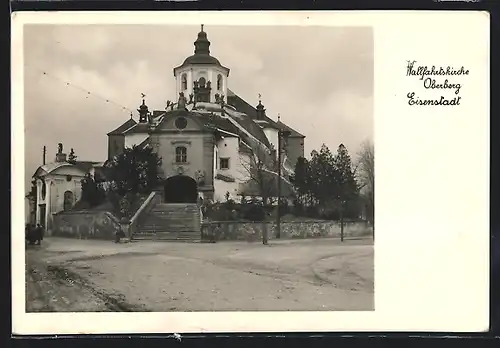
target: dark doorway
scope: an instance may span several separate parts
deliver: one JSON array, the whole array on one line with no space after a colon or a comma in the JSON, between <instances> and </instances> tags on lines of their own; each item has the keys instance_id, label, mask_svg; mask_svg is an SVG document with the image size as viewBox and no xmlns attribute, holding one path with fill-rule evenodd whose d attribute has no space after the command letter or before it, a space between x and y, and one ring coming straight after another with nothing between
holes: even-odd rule
<instances>
[{"instance_id":1,"label":"dark doorway","mask_svg":"<svg viewBox=\"0 0 500 348\"><path fill-rule=\"evenodd\" d=\"M188 176L182 175L177 175L166 179L164 187L164 199L165 203L196 203L198 195L197 190L197 185L196 181L192 178Z\"/></svg>"}]
</instances>

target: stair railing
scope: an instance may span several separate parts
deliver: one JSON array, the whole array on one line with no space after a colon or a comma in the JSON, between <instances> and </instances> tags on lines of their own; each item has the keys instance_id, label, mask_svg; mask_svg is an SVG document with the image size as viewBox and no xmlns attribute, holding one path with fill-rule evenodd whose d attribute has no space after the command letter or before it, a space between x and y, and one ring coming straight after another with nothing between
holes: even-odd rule
<instances>
[{"instance_id":1,"label":"stair railing","mask_svg":"<svg viewBox=\"0 0 500 348\"><path fill-rule=\"evenodd\" d=\"M162 197L156 191L152 191L149 195L130 220L129 235L130 233L129 239L133 239L134 234L138 233L139 227L139 223L142 217L149 213L151 209L158 201Z\"/></svg>"}]
</instances>

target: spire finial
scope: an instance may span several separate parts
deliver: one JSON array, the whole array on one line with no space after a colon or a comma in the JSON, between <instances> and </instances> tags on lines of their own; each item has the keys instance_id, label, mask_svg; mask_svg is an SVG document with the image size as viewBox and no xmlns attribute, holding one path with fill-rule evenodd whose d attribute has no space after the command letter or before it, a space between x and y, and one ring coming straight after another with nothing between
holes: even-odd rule
<instances>
[{"instance_id":1,"label":"spire finial","mask_svg":"<svg viewBox=\"0 0 500 348\"><path fill-rule=\"evenodd\" d=\"M280 122L280 114L278 112L278 122Z\"/></svg>"},{"instance_id":2,"label":"spire finial","mask_svg":"<svg viewBox=\"0 0 500 348\"><path fill-rule=\"evenodd\" d=\"M130 116L130 118L133 119L133 113L131 111Z\"/></svg>"},{"instance_id":3,"label":"spire finial","mask_svg":"<svg viewBox=\"0 0 500 348\"><path fill-rule=\"evenodd\" d=\"M258 93L259 104L260 102L261 104L261 100L262 96L261 93Z\"/></svg>"},{"instance_id":4,"label":"spire finial","mask_svg":"<svg viewBox=\"0 0 500 348\"><path fill-rule=\"evenodd\" d=\"M144 97L147 96L143 93L141 93L142 100L142 104L140 106L137 110L139 113L139 121L140 123L147 122L147 116L149 112L147 105L146 106ZM131 120L132 118L132 113L131 115Z\"/></svg>"},{"instance_id":5,"label":"spire finial","mask_svg":"<svg viewBox=\"0 0 500 348\"><path fill-rule=\"evenodd\" d=\"M201 24L201 32L205 31L204 30L204 24Z\"/></svg>"}]
</instances>

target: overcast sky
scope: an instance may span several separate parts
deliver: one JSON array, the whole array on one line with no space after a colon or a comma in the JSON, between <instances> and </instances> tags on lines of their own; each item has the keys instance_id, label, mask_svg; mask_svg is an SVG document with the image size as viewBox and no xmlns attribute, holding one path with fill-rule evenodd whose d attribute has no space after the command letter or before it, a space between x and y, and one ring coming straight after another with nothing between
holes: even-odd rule
<instances>
[{"instance_id":1,"label":"overcast sky","mask_svg":"<svg viewBox=\"0 0 500 348\"><path fill-rule=\"evenodd\" d=\"M130 117L130 111L124 110L114 102L135 111L141 102L140 95L145 92L147 105L152 109L164 109L166 100L176 100L173 69L192 53L200 26L118 25L99 26L95 25L26 25L24 29L26 174L27 182L42 160L42 147L47 145L47 162L54 160L58 142L62 142L66 153L72 147L80 160L105 161L107 154L107 134ZM276 119L279 112L283 121L306 136L305 145L306 155L324 143L334 152L340 143L344 143L353 157L361 141L373 137L373 35L371 27L249 27L205 26L212 54L225 66L231 69L228 84L229 88L253 105L257 105L259 92L269 117ZM79 87L112 102L88 94Z\"/></svg>"}]
</instances>

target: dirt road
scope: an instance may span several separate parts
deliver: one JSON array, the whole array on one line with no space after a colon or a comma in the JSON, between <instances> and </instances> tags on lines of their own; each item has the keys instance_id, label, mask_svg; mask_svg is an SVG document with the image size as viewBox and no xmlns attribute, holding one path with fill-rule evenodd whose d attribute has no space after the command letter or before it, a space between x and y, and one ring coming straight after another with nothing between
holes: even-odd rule
<instances>
[{"instance_id":1,"label":"dirt road","mask_svg":"<svg viewBox=\"0 0 500 348\"><path fill-rule=\"evenodd\" d=\"M213 244L140 242L125 244L116 244L109 242L50 238L41 249L28 250L27 257L28 288L27 295L27 308L32 311L171 311L294 310L373 310L373 246L371 240L347 240L342 243L336 239L323 239L292 241L273 241L268 247L258 243L230 242Z\"/></svg>"}]
</instances>

